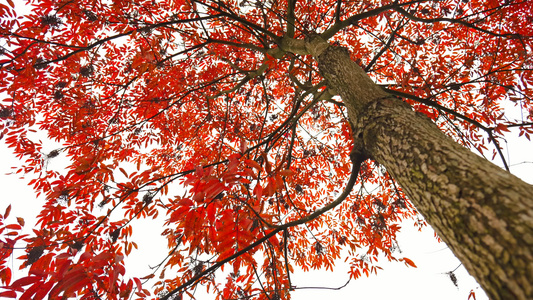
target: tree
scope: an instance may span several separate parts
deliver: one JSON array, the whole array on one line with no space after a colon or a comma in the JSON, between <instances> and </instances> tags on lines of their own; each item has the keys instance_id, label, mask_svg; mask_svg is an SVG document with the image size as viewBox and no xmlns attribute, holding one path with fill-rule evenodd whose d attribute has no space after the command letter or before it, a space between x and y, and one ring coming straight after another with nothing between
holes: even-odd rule
<instances>
[{"instance_id":1,"label":"tree","mask_svg":"<svg viewBox=\"0 0 533 300\"><path fill-rule=\"evenodd\" d=\"M533 295L533 187L510 174L499 144L512 127L528 140L533 132L531 0L345 1L119 0L35 1L32 14L18 17L11 0L5 5L0 3L2 48L0 63L0 92L7 94L1 105L2 138L25 163L17 172L39 174L30 184L47 199L32 235L18 234L24 220L3 226L0 278L5 286L2 296L30 299L73 297L111 299L157 295L162 299L176 298L201 283L222 299L254 297L260 299L285 299L292 288L289 276L294 264L306 269L329 267L345 248L349 253L352 279L375 271L377 254L414 266L413 262L393 251L399 220L421 213L493 299L531 299ZM123 257L138 245L130 239L137 218L162 218L167 221L161 233L168 239L168 253L154 273L143 278L125 279ZM5 259L19 240L27 243L27 254L21 258L29 276L13 281ZM487 154L490 146L508 170L503 170L466 148ZM47 161L61 158L70 162L67 170L48 169ZM62 145L50 150L50 142L40 142L35 132L46 132L48 139ZM153 292L140 282L158 275ZM226 279L213 274L225 266L231 269ZM512 106L520 108L521 116L506 115Z\"/></svg>"}]
</instances>

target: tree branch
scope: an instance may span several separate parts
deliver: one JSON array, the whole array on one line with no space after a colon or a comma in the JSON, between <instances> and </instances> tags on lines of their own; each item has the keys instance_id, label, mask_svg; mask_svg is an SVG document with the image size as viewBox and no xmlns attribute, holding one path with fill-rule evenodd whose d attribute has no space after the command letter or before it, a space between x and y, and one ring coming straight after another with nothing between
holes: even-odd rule
<instances>
[{"instance_id":1,"label":"tree branch","mask_svg":"<svg viewBox=\"0 0 533 300\"><path fill-rule=\"evenodd\" d=\"M286 21L287 25L287 30L286 35L291 38L293 38L295 34L295 16L294 12L295 6L297 0L288 0L287 13L287 17Z\"/></svg>"},{"instance_id":2,"label":"tree branch","mask_svg":"<svg viewBox=\"0 0 533 300\"><path fill-rule=\"evenodd\" d=\"M258 240L248 246L228 257L214 264L202 272L194 276L164 296L159 300L169 300L174 295L209 274L215 271L223 265L244 254L250 251L254 248L260 245L278 233L287 229L313 220L337 206L345 200L352 190L357 180L362 163L367 159L367 156L362 152L358 150L357 145L355 145L350 156L352 163L352 169L350 177L344 191L333 201L329 204L319 209L307 216L291 222L278 226Z\"/></svg>"},{"instance_id":3,"label":"tree branch","mask_svg":"<svg viewBox=\"0 0 533 300\"><path fill-rule=\"evenodd\" d=\"M440 18L426 19L417 17L400 7L396 6L396 7L392 8L397 12L413 21L432 24L432 23L445 22L462 25L466 27L471 28L484 33L498 37L502 37L520 39L521 36L514 34L499 34L482 28L462 20L446 18Z\"/></svg>"},{"instance_id":4,"label":"tree branch","mask_svg":"<svg viewBox=\"0 0 533 300\"><path fill-rule=\"evenodd\" d=\"M340 22L340 15L342 2L341 0L337 0L336 6L335 17L335 21L336 23Z\"/></svg>"},{"instance_id":5,"label":"tree branch","mask_svg":"<svg viewBox=\"0 0 533 300\"><path fill-rule=\"evenodd\" d=\"M342 30L347 27L356 23L360 20L370 17L375 16L388 10L398 7L406 6L417 3L423 2L427 2L427 0L415 0L399 4L396 1L390 4L380 7L361 13L352 16L342 21L338 21L331 27L319 35L325 40L327 40L332 37L338 32Z\"/></svg>"}]
</instances>

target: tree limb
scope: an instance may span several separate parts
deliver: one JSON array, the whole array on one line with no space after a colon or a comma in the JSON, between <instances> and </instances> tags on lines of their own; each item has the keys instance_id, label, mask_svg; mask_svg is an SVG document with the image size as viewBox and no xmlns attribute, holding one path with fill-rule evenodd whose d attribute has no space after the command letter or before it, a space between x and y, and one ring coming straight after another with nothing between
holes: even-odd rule
<instances>
[{"instance_id":1,"label":"tree limb","mask_svg":"<svg viewBox=\"0 0 533 300\"><path fill-rule=\"evenodd\" d=\"M287 229L293 227L306 223L313 220L342 203L348 196L352 190L357 180L362 163L367 159L367 156L357 148L356 144L350 155L352 162L352 169L350 177L344 191L333 201L327 205L315 211L309 215L294 221L278 226L258 240L228 257L214 264L202 272L194 276L173 290L168 292L165 296L160 298L160 300L169 300L174 295L209 274L215 271L223 265L244 254L250 251L254 248L260 245L278 233Z\"/></svg>"}]
</instances>

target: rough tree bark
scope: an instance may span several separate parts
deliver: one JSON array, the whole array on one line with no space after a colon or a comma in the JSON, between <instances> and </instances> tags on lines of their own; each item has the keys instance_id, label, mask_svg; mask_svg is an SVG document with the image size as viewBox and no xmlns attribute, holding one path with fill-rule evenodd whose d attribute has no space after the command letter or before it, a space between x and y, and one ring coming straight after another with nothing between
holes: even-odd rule
<instances>
[{"instance_id":1,"label":"rough tree bark","mask_svg":"<svg viewBox=\"0 0 533 300\"><path fill-rule=\"evenodd\" d=\"M320 71L327 81L328 87L334 89L341 97L348 110L349 117L355 128L355 140L364 140L363 148L367 155L384 166L399 184L418 210L482 286L491 299L533 299L533 187L455 142L440 131L426 115L414 112L409 105L389 95L373 82L362 69L353 61L345 49L328 45L319 38L306 43L306 50L317 59Z\"/></svg>"}]
</instances>

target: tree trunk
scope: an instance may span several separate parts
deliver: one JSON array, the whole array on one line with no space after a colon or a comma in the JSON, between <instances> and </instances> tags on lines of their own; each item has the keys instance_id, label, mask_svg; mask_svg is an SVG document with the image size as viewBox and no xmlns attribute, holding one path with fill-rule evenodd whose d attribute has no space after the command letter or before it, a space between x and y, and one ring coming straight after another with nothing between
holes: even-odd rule
<instances>
[{"instance_id":1,"label":"tree trunk","mask_svg":"<svg viewBox=\"0 0 533 300\"><path fill-rule=\"evenodd\" d=\"M533 187L455 142L440 131L436 125L424 115L413 111L409 105L387 94L368 77L343 48L330 46L317 52L309 51L317 57L320 71L327 81L329 88L333 88L342 98L348 110L349 117L355 128L355 140L363 141L363 148L367 155L384 166L399 184L415 206L452 250L466 268L477 280L491 299L533 299Z\"/></svg>"}]
</instances>

